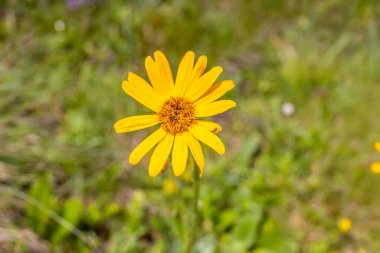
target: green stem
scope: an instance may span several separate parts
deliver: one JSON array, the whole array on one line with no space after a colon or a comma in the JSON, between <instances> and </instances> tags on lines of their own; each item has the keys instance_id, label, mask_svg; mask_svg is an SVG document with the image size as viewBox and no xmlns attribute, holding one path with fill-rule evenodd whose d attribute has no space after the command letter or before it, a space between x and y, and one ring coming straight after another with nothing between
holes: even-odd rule
<instances>
[{"instance_id":1,"label":"green stem","mask_svg":"<svg viewBox=\"0 0 380 253\"><path fill-rule=\"evenodd\" d=\"M193 211L192 209L193 215L193 221L191 225L191 228L187 242L188 242L186 247L185 249L185 253L190 253L193 245L195 243L198 226L198 225L200 218L198 204L199 199L200 177L200 172L196 165L195 167L194 165L193 176L194 180L193 187Z\"/></svg>"}]
</instances>

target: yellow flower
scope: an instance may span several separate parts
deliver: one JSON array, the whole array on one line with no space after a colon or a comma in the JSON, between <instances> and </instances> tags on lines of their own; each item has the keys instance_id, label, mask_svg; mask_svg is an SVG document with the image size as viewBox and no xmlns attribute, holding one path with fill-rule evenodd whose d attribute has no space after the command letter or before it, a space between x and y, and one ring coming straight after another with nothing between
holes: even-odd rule
<instances>
[{"instance_id":1,"label":"yellow flower","mask_svg":"<svg viewBox=\"0 0 380 253\"><path fill-rule=\"evenodd\" d=\"M178 193L179 192L179 188L175 180L171 179L165 179L163 183L163 190L166 195L171 196L172 196Z\"/></svg>"},{"instance_id":2,"label":"yellow flower","mask_svg":"<svg viewBox=\"0 0 380 253\"><path fill-rule=\"evenodd\" d=\"M375 174L380 174L380 162L373 162L371 165L371 172Z\"/></svg>"},{"instance_id":3,"label":"yellow flower","mask_svg":"<svg viewBox=\"0 0 380 253\"><path fill-rule=\"evenodd\" d=\"M377 150L379 153L380 151L380 142L375 142L373 145L376 151Z\"/></svg>"},{"instance_id":4,"label":"yellow flower","mask_svg":"<svg viewBox=\"0 0 380 253\"><path fill-rule=\"evenodd\" d=\"M185 170L188 157L188 148L189 148L202 174L205 166L202 148L200 142L204 143L216 151L220 155L224 154L225 150L223 143L216 134L222 130L220 125L211 121L201 120L199 118L207 117L222 113L236 106L235 102L231 100L216 100L234 87L233 81L229 80L214 83L222 71L221 67L217 66L204 74L207 61L206 56L200 56L194 66L194 53L190 51L185 54L179 65L175 81L174 81L168 60L162 52L156 51L153 58L149 56L145 60L145 65L151 85L139 76L131 72L128 73L128 80L123 81L122 86L124 92L154 112L153 114L128 117L117 121L114 125L116 133L124 133L151 127L159 124L161 126L138 145L130 154L129 161L132 165L138 164L143 157L155 146L148 168L150 176L157 176L163 168L172 151L172 165L175 176L180 176Z\"/></svg>"},{"instance_id":5,"label":"yellow flower","mask_svg":"<svg viewBox=\"0 0 380 253\"><path fill-rule=\"evenodd\" d=\"M370 168L372 173L376 174L380 174L380 162L374 162L372 163ZM376 142L373 144L375 151L376 149L379 153L380 151L380 142Z\"/></svg>"},{"instance_id":6,"label":"yellow flower","mask_svg":"<svg viewBox=\"0 0 380 253\"><path fill-rule=\"evenodd\" d=\"M343 233L348 233L352 226L352 221L348 218L341 218L339 221L338 226L339 230Z\"/></svg>"}]
</instances>

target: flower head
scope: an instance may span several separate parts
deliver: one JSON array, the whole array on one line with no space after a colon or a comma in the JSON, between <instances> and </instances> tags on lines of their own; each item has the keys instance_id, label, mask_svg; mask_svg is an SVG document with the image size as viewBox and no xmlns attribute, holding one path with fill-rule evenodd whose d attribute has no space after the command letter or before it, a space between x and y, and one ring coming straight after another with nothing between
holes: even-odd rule
<instances>
[{"instance_id":1,"label":"flower head","mask_svg":"<svg viewBox=\"0 0 380 253\"><path fill-rule=\"evenodd\" d=\"M375 142L373 145L375 150L377 150L380 154L380 142Z\"/></svg>"},{"instance_id":2,"label":"flower head","mask_svg":"<svg viewBox=\"0 0 380 253\"><path fill-rule=\"evenodd\" d=\"M159 128L139 144L130 154L129 161L132 165L136 165L151 149L155 147L149 163L149 176L159 175L172 152L172 165L175 176L181 176L185 170L188 157L189 148L202 174L205 166L202 148L200 142L204 143L216 151L220 155L224 154L225 150L223 143L216 134L222 130L220 125L211 121L201 120L199 118L207 117L222 113L236 106L235 102L231 100L217 100L235 86L232 80L226 80L214 84L223 69L218 66L204 73L207 62L206 56L200 56L194 65L195 54L190 51L186 53L179 65L175 80L174 80L168 60L162 52L156 51L153 58L148 56L145 61L145 65L150 82L150 84L139 76L131 72L128 73L128 80L123 81L122 87L125 92L141 104L152 110L153 114L128 117L115 122L114 126L116 133L124 133L159 125Z\"/></svg>"},{"instance_id":3,"label":"flower head","mask_svg":"<svg viewBox=\"0 0 380 253\"><path fill-rule=\"evenodd\" d=\"M173 196L177 194L179 192L179 188L176 182L172 178L168 178L164 180L163 185L162 187L165 194L169 196Z\"/></svg>"},{"instance_id":4,"label":"flower head","mask_svg":"<svg viewBox=\"0 0 380 253\"><path fill-rule=\"evenodd\" d=\"M289 102L284 103L281 107L281 111L284 116L288 116L288 117L292 116L295 112L295 108L293 104Z\"/></svg>"},{"instance_id":5,"label":"flower head","mask_svg":"<svg viewBox=\"0 0 380 253\"><path fill-rule=\"evenodd\" d=\"M373 162L370 167L371 172L375 174L380 174L380 162ZM373 145L375 150L377 150L380 154L380 142L375 142Z\"/></svg>"},{"instance_id":6,"label":"flower head","mask_svg":"<svg viewBox=\"0 0 380 253\"><path fill-rule=\"evenodd\" d=\"M348 218L341 218L338 223L338 227L341 232L344 233L345 233L349 232L352 226L352 221Z\"/></svg>"},{"instance_id":7,"label":"flower head","mask_svg":"<svg viewBox=\"0 0 380 253\"><path fill-rule=\"evenodd\" d=\"M371 168L370 168L372 173L376 174L380 174L380 162L374 162L371 164Z\"/></svg>"}]
</instances>

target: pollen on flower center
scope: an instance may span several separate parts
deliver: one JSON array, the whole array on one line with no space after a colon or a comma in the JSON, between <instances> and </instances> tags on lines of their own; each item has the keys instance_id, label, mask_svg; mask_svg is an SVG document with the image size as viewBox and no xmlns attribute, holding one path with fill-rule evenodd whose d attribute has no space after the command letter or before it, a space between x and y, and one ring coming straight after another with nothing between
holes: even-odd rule
<instances>
[{"instance_id":1,"label":"pollen on flower center","mask_svg":"<svg viewBox=\"0 0 380 253\"><path fill-rule=\"evenodd\" d=\"M162 128L167 132L174 135L185 132L191 126L196 123L196 114L194 106L192 102L184 98L180 97L173 97L164 102L157 114Z\"/></svg>"}]
</instances>

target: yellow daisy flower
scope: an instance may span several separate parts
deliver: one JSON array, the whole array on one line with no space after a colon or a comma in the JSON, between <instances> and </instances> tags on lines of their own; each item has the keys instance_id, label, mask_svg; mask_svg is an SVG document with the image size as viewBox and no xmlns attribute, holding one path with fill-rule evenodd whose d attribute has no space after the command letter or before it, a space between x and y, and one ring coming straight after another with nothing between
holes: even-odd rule
<instances>
[{"instance_id":1,"label":"yellow daisy flower","mask_svg":"<svg viewBox=\"0 0 380 253\"><path fill-rule=\"evenodd\" d=\"M349 232L352 226L352 221L348 218L341 218L338 223L338 227L341 232L344 233L345 233Z\"/></svg>"},{"instance_id":2,"label":"yellow daisy flower","mask_svg":"<svg viewBox=\"0 0 380 253\"><path fill-rule=\"evenodd\" d=\"M378 151L380 154L380 142L375 142L373 145L374 149Z\"/></svg>"},{"instance_id":3,"label":"yellow daisy flower","mask_svg":"<svg viewBox=\"0 0 380 253\"><path fill-rule=\"evenodd\" d=\"M380 162L374 162L372 163L370 168L372 173L376 174L380 174Z\"/></svg>"},{"instance_id":4,"label":"yellow daisy flower","mask_svg":"<svg viewBox=\"0 0 380 253\"><path fill-rule=\"evenodd\" d=\"M165 194L169 196L173 196L177 194L179 192L179 188L176 182L172 178L168 178L164 180L162 187Z\"/></svg>"},{"instance_id":5,"label":"yellow daisy flower","mask_svg":"<svg viewBox=\"0 0 380 253\"><path fill-rule=\"evenodd\" d=\"M172 152L172 165L175 176L180 176L185 170L188 157L188 148L189 148L202 174L205 166L202 148L200 142L204 143L216 151L220 155L224 154L225 150L223 143L215 133L221 132L222 127L218 124L211 121L201 120L199 118L207 117L222 113L236 106L235 102L231 100L217 100L235 86L230 79L213 84L223 70L219 65L204 73L208 59L204 56L200 56L194 66L194 52L188 51L180 62L175 80L174 81L169 63L163 52L156 51L153 58L149 56L145 59L145 66L151 85L139 76L131 72L128 73L128 80L121 82L124 92L154 112L153 114L128 117L120 120L114 124L114 128L117 133L124 133L142 129L160 124L160 127L138 145L130 154L129 161L132 165L138 164L143 157L156 145L149 162L149 174L153 177L160 173Z\"/></svg>"},{"instance_id":6,"label":"yellow daisy flower","mask_svg":"<svg viewBox=\"0 0 380 253\"><path fill-rule=\"evenodd\" d=\"M370 167L372 173L376 174L380 174L380 162L373 162ZM380 154L380 142L375 142L373 145L375 150L377 150Z\"/></svg>"}]
</instances>

